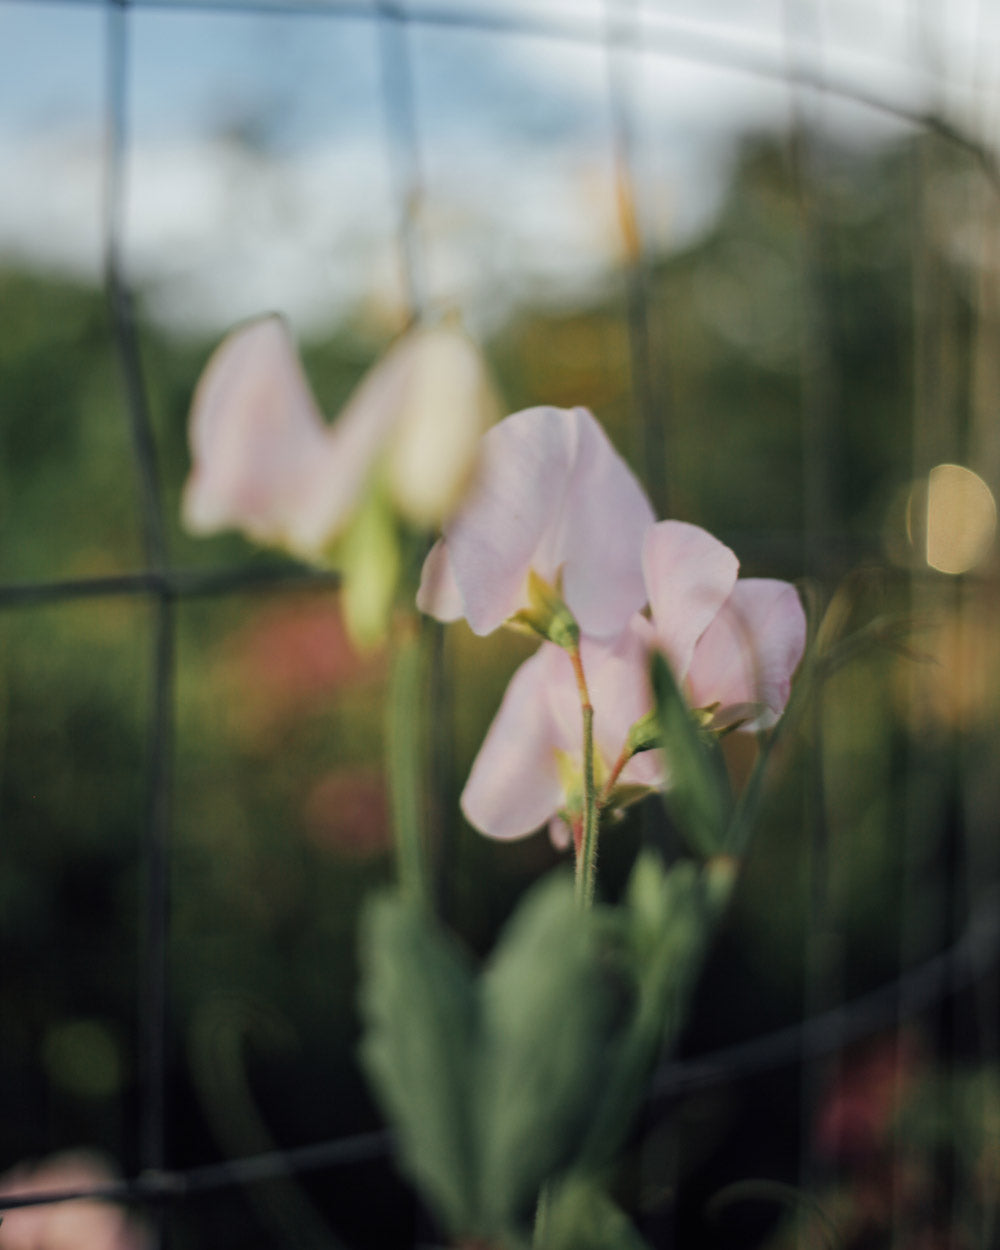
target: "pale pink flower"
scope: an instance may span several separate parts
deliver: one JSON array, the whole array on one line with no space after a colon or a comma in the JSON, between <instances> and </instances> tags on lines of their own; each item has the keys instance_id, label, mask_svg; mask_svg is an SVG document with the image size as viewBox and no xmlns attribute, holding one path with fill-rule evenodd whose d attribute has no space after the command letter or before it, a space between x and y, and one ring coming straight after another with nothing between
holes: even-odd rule
<instances>
[{"instance_id":1,"label":"pale pink flower","mask_svg":"<svg viewBox=\"0 0 1000 1250\"><path fill-rule=\"evenodd\" d=\"M713 727L752 730L773 726L786 706L792 677L805 648L806 622L799 596L790 583L763 579L738 579L738 560L726 546L699 527L669 520L647 530L642 551L651 618L635 613L616 639L597 641L584 636L579 647L594 713L595 779L599 793L626 748L631 728L655 709L649 675L652 650L664 652L691 707L711 710ZM559 813L576 814L581 804L583 733L580 695L570 657L563 648L546 643L516 671L474 763L462 797L462 809L471 824L490 837L519 838L548 822L556 844L566 844L566 826ZM659 750L634 755L619 775L609 800L669 785L669 762Z\"/></svg>"},{"instance_id":2,"label":"pale pink flower","mask_svg":"<svg viewBox=\"0 0 1000 1250\"><path fill-rule=\"evenodd\" d=\"M481 434L498 413L482 361L471 342L449 327L416 328L403 335L365 376L334 423L328 426L316 405L286 325L280 317L270 316L238 328L221 343L205 368L193 400L189 428L193 468L184 492L183 515L187 527L198 534L236 527L258 542L283 547L308 559L321 558L346 528L378 476L393 506L404 519L426 528L440 523L457 504L470 479Z\"/></svg>"},{"instance_id":3,"label":"pale pink flower","mask_svg":"<svg viewBox=\"0 0 1000 1250\"><path fill-rule=\"evenodd\" d=\"M445 622L465 617L475 634L486 635L531 605L530 574L557 589L584 634L607 639L619 634L646 600L641 561L642 537L655 518L641 487L591 414L584 408L535 407L510 415L483 437L478 477L461 507L443 526L443 537L427 556L417 602L421 609Z\"/></svg>"},{"instance_id":4,"label":"pale pink flower","mask_svg":"<svg viewBox=\"0 0 1000 1250\"><path fill-rule=\"evenodd\" d=\"M559 812L579 810L583 791L583 734L580 696L570 656L562 647L547 642L514 673L497 714L475 760L460 802L469 823L489 836L502 839L523 837L547 822L557 845L566 845L567 830ZM583 638L579 649L594 711L595 779L599 788L610 774L625 747L630 727L652 707L648 667L649 623L637 613L623 633L610 644ZM663 765L657 753L649 752L633 757L622 771L617 785L656 788L664 783Z\"/></svg>"},{"instance_id":5,"label":"pale pink flower","mask_svg":"<svg viewBox=\"0 0 1000 1250\"><path fill-rule=\"evenodd\" d=\"M146 1250L152 1244L145 1226L120 1206L96 1200L80 1199L56 1203L17 1208L1 1212L0 1250ZM100 1156L82 1151L59 1154L36 1166L21 1165L0 1177L0 1195L10 1197L86 1190L105 1185L117 1178Z\"/></svg>"}]
</instances>

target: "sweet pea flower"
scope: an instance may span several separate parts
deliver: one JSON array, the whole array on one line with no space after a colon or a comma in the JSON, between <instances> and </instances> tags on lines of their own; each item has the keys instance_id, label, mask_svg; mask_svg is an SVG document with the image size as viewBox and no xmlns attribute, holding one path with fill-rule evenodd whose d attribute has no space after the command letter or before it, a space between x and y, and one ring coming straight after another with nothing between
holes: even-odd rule
<instances>
[{"instance_id":1,"label":"sweet pea flower","mask_svg":"<svg viewBox=\"0 0 1000 1250\"><path fill-rule=\"evenodd\" d=\"M651 750L628 756L635 743L634 730L648 725L655 706L650 681L650 653L655 649L664 652L691 707L700 710L709 729L755 731L774 725L787 705L791 679L804 651L807 622L797 593L790 583L766 579L738 579L738 560L731 550L700 527L669 520L650 527L642 545L642 563L649 600L649 616L635 612L617 639L598 641L583 636L579 650L594 712L595 779L602 806L619 806L645 792L669 785L669 760ZM554 842L564 847L582 804L583 736L580 694L569 653L550 643L546 643L516 671L471 770L461 801L468 822L488 836L505 840L525 836L547 822Z\"/></svg>"},{"instance_id":2,"label":"sweet pea flower","mask_svg":"<svg viewBox=\"0 0 1000 1250\"><path fill-rule=\"evenodd\" d=\"M443 535L425 561L417 606L443 622L465 617L474 633L484 635L537 606L538 594L563 601L583 633L600 640L618 636L646 599L641 560L642 538L656 518L639 484L591 414L584 408L535 407L510 415L484 435L477 480L459 509L443 526Z\"/></svg>"},{"instance_id":3,"label":"sweet pea flower","mask_svg":"<svg viewBox=\"0 0 1000 1250\"><path fill-rule=\"evenodd\" d=\"M325 422L314 400L284 319L269 315L238 328L219 345L203 372L193 400L189 428L193 467L183 495L183 517L188 529L200 534L236 527L258 542L279 546L311 561L324 558L361 508L375 484L383 485L393 507L404 520L425 528L439 524L457 504L470 479L481 434L498 413L481 357L468 339L449 327L416 328L403 335L364 377L333 426Z\"/></svg>"},{"instance_id":4,"label":"sweet pea flower","mask_svg":"<svg viewBox=\"0 0 1000 1250\"><path fill-rule=\"evenodd\" d=\"M488 836L507 840L525 836L547 823L556 846L568 845L569 829L583 802L583 735L580 696L572 663L566 649L544 641L536 653L516 670L473 765L460 802L468 822ZM648 621L637 613L624 631L611 643L582 638L580 654L594 712L595 778L599 791L615 770L626 744L631 726L651 710L648 657L652 636ZM632 757L620 772L615 788L620 793L658 788L664 784L663 764L657 753L649 752Z\"/></svg>"}]
</instances>

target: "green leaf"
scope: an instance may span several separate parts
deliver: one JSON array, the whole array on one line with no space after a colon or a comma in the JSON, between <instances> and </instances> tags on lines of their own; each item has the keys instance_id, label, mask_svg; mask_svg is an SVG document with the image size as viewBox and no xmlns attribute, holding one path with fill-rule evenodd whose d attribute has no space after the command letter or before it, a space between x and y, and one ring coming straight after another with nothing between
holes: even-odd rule
<instances>
[{"instance_id":1,"label":"green leaf","mask_svg":"<svg viewBox=\"0 0 1000 1250\"><path fill-rule=\"evenodd\" d=\"M481 1193L488 1230L495 1232L517 1227L531 1213L542 1183L572 1160L604 1085L610 1045L622 1014L625 979L615 976L601 915L578 908L570 876L558 871L539 882L520 905L481 977L482 1047L478 1064L477 1102L481 1147Z\"/></svg>"},{"instance_id":2,"label":"green leaf","mask_svg":"<svg viewBox=\"0 0 1000 1250\"><path fill-rule=\"evenodd\" d=\"M360 1050L361 1060L383 1108L396 1132L402 1165L450 1231L458 1236L476 1227L477 1207L476 1157L472 1113L476 1006L473 973L462 953L430 915L409 897L393 893L377 897L364 913L361 936L362 979L361 1008L365 1031Z\"/></svg>"},{"instance_id":3,"label":"green leaf","mask_svg":"<svg viewBox=\"0 0 1000 1250\"><path fill-rule=\"evenodd\" d=\"M732 808L732 798L724 765L715 739L699 732L666 660L659 654L653 656L652 681L670 780L663 798L668 810L691 847L698 853L707 857L724 850Z\"/></svg>"},{"instance_id":4,"label":"green leaf","mask_svg":"<svg viewBox=\"0 0 1000 1250\"><path fill-rule=\"evenodd\" d=\"M650 1072L666 1046L672 1043L684 1021L690 987L698 972L714 915L708 901L705 872L691 862L682 862L667 870L656 853L644 852L634 866L621 912L625 921L628 958L636 989L634 1012L615 1051L601 1100L579 1157L585 1167L604 1166L618 1153L645 1095Z\"/></svg>"},{"instance_id":5,"label":"green leaf","mask_svg":"<svg viewBox=\"0 0 1000 1250\"><path fill-rule=\"evenodd\" d=\"M638 1233L628 1218L596 1183L577 1175L553 1187L546 1208L543 1234L535 1241L533 1250L649 1250L648 1244Z\"/></svg>"}]
</instances>

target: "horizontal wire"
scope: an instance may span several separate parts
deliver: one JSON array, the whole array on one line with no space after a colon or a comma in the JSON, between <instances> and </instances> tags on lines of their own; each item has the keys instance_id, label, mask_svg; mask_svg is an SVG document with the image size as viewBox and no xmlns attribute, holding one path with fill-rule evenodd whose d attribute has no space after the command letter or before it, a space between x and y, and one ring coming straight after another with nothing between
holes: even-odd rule
<instances>
[{"instance_id":1,"label":"horizontal wire","mask_svg":"<svg viewBox=\"0 0 1000 1250\"><path fill-rule=\"evenodd\" d=\"M0 609L40 606L64 601L123 596L161 596L169 598L202 597L276 588L336 588L340 583L339 575L334 571L283 565L261 565L241 568L143 570L127 574L0 585Z\"/></svg>"},{"instance_id":2,"label":"horizontal wire","mask_svg":"<svg viewBox=\"0 0 1000 1250\"><path fill-rule=\"evenodd\" d=\"M1000 957L1000 908L995 899L975 912L956 944L904 973L895 980L845 1004L763 1036L717 1050L701 1057L667 1062L659 1068L652 1082L652 1100L676 1097L793 1062L821 1059L899 1022L899 1002L904 1002L908 1019L961 990L966 989L995 968Z\"/></svg>"},{"instance_id":3,"label":"horizontal wire","mask_svg":"<svg viewBox=\"0 0 1000 1250\"><path fill-rule=\"evenodd\" d=\"M720 1048L698 1057L667 1062L659 1067L650 1084L653 1104L731 1082L804 1059L822 1058L898 1022L898 1004L902 998L912 1016L973 983L996 968L1000 953L1000 908L993 899L974 913L961 938L951 948L932 957L890 983L830 1011L747 1042ZM85 1199L148 1204L263 1182L292 1173L350 1166L382 1158L392 1150L392 1134L387 1130L377 1130L309 1145L181 1170L146 1173L134 1179L44 1193L0 1195L0 1211Z\"/></svg>"},{"instance_id":4,"label":"horizontal wire","mask_svg":"<svg viewBox=\"0 0 1000 1250\"><path fill-rule=\"evenodd\" d=\"M354 1165L385 1157L392 1143L389 1130L376 1130L339 1139L176 1171L166 1170L145 1173L135 1178L91 1186L23 1194L0 1195L0 1211L83 1200L107 1201L148 1204L179 1199L203 1193L263 1182L293 1173Z\"/></svg>"}]
</instances>

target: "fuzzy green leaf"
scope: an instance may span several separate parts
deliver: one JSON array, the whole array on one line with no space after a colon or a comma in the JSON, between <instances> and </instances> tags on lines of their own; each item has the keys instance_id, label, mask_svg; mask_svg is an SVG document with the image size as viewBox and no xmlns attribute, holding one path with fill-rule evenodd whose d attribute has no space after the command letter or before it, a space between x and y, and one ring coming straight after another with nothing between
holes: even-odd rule
<instances>
[{"instance_id":1,"label":"fuzzy green leaf","mask_svg":"<svg viewBox=\"0 0 1000 1250\"><path fill-rule=\"evenodd\" d=\"M624 980L610 966L601 917L577 907L570 877L557 872L536 885L518 909L481 978L482 1047L478 1063L477 1102L481 1142L481 1191L488 1228L497 1231L521 1225L533 1209L541 1184L573 1158L604 1084L608 1054L623 1011Z\"/></svg>"},{"instance_id":2,"label":"fuzzy green leaf","mask_svg":"<svg viewBox=\"0 0 1000 1250\"><path fill-rule=\"evenodd\" d=\"M573 1177L554 1187L547 1204L543 1235L535 1241L534 1250L649 1250L648 1244L638 1233L628 1218L596 1183L583 1177Z\"/></svg>"}]
</instances>

